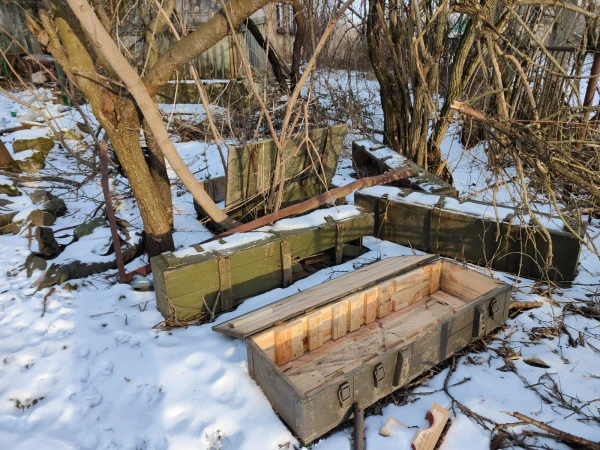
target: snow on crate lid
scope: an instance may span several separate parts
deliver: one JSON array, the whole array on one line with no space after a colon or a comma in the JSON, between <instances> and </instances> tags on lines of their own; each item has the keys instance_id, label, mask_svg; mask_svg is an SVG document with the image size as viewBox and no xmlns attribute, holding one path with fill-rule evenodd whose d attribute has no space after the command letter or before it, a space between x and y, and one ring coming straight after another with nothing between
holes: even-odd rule
<instances>
[{"instance_id":1,"label":"snow on crate lid","mask_svg":"<svg viewBox=\"0 0 600 450\"><path fill-rule=\"evenodd\" d=\"M497 205L495 209L493 204L487 204L479 202L461 202L455 198L445 197L443 205L444 209L458 213L486 219L502 221L507 220L509 216L514 215L511 219L511 224L516 225L525 225L523 224L535 225L534 221L528 213L521 216L515 213L515 208ZM387 186L375 186L360 190L359 192L368 195L379 197L387 195L389 199L402 203L432 207L438 204L441 197L440 195L423 193L414 191L406 195L409 190L405 189ZM539 223L549 230L558 231L564 231L564 225L562 221L559 217L537 214L536 216Z\"/></svg>"},{"instance_id":2,"label":"snow on crate lid","mask_svg":"<svg viewBox=\"0 0 600 450\"><path fill-rule=\"evenodd\" d=\"M221 251L234 249L234 248L254 242L275 237L274 232L305 229L324 225L328 222L327 217L337 221L343 220L360 214L362 212L357 208L350 205L343 205L341 206L317 210L305 215L293 218L287 218L279 220L272 226L265 226L249 232L233 234L222 239L209 242L202 244L200 252L195 247L191 247L175 251L173 255L178 258L197 255L215 250Z\"/></svg>"}]
</instances>

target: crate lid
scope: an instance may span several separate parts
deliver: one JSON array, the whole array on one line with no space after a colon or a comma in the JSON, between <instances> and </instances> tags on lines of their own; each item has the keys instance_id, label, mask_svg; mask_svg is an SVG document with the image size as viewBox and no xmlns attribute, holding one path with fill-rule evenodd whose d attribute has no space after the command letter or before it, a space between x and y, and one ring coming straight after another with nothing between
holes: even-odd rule
<instances>
[{"instance_id":1,"label":"crate lid","mask_svg":"<svg viewBox=\"0 0 600 450\"><path fill-rule=\"evenodd\" d=\"M405 256L388 258L366 266L352 272L306 290L213 327L214 331L234 337L244 339L252 335L339 299L376 284L385 279L396 276L432 262L440 257L436 255L425 255L421 256Z\"/></svg>"}]
</instances>

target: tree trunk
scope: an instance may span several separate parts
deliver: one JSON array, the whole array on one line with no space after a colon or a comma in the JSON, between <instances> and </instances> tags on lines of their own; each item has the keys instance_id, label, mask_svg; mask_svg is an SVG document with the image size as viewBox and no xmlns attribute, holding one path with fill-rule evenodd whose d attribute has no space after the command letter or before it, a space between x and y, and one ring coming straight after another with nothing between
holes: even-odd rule
<instances>
[{"instance_id":1,"label":"tree trunk","mask_svg":"<svg viewBox=\"0 0 600 450\"><path fill-rule=\"evenodd\" d=\"M88 38L95 43L95 47L108 62L111 68L126 86L128 91L135 100L137 106L146 119L158 146L173 169L199 205L204 209L209 216L223 228L230 229L236 226L237 222L230 218L219 208L205 191L202 183L198 182L175 148L169 136L156 105L143 81L121 53L117 46L100 22L86 0L66 0L70 5L82 28L86 30ZM170 46L174 47L183 42L185 38ZM160 64L159 60L151 70L155 69Z\"/></svg>"},{"instance_id":2,"label":"tree trunk","mask_svg":"<svg viewBox=\"0 0 600 450\"><path fill-rule=\"evenodd\" d=\"M171 186L169 180L164 156L157 144L152 133L149 129L146 121L144 119L143 123L144 135L148 151L148 164L151 176L157 189L157 195L161 197L164 206L169 214L169 220L171 228L173 227L173 210Z\"/></svg>"},{"instance_id":3,"label":"tree trunk","mask_svg":"<svg viewBox=\"0 0 600 450\"><path fill-rule=\"evenodd\" d=\"M0 140L0 168L5 168L7 167L14 161L11 155L8 151L4 143Z\"/></svg>"},{"instance_id":4,"label":"tree trunk","mask_svg":"<svg viewBox=\"0 0 600 450\"><path fill-rule=\"evenodd\" d=\"M175 250L171 232L172 217L170 203L165 204L166 195L170 195L170 187L163 185L156 185L141 148L139 132L140 128L139 113L131 98L121 97L105 82L99 82L95 66L91 56L86 47L83 32L69 9L62 1L54 0L52 4L56 19L54 25L46 14L41 16L44 27L49 36L49 48L54 57L88 100L97 119L106 132L127 176L141 214L145 230L146 243L149 256L154 256L166 251Z\"/></svg>"},{"instance_id":5,"label":"tree trunk","mask_svg":"<svg viewBox=\"0 0 600 450\"><path fill-rule=\"evenodd\" d=\"M293 91L300 78L300 61L306 33L306 22L304 16L304 12L300 0L293 0L292 3L294 14L297 26L296 34L294 39L291 72L291 90Z\"/></svg>"},{"instance_id":6,"label":"tree trunk","mask_svg":"<svg viewBox=\"0 0 600 450\"><path fill-rule=\"evenodd\" d=\"M104 119L99 121L106 131L117 154L130 184L139 208L144 223L147 253L151 257L167 251L174 251L174 245L172 234L172 212L170 187L168 181L156 174L156 178L152 176L152 171L148 166L143 154L139 140L139 133L140 125L135 106L129 99L122 99L112 106L109 102L104 102L102 116L107 117L112 111L115 117L123 117L116 123ZM109 110L113 106L113 111ZM159 183L154 182L158 179ZM166 203L168 197L168 206Z\"/></svg>"},{"instance_id":7,"label":"tree trunk","mask_svg":"<svg viewBox=\"0 0 600 450\"><path fill-rule=\"evenodd\" d=\"M281 62L273 47L269 45L268 40L263 37L261 32L252 19L248 18L245 23L248 30L267 55L275 76L282 90L287 91L287 82L283 67Z\"/></svg>"}]
</instances>

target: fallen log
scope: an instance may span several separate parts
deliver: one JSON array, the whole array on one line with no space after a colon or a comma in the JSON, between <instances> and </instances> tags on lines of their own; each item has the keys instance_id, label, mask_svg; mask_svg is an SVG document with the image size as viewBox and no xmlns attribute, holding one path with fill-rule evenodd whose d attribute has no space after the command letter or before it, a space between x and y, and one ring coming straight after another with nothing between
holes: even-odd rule
<instances>
[{"instance_id":1,"label":"fallen log","mask_svg":"<svg viewBox=\"0 0 600 450\"><path fill-rule=\"evenodd\" d=\"M355 190L373 186L386 184L395 181L412 176L415 173L409 169L394 170L381 175L363 178L346 185L330 190L305 201L282 209L273 213L264 216L215 236L200 243L201 244L222 238L236 233L247 232L269 224L281 219L294 215L302 214L319 207L326 203L348 195Z\"/></svg>"}]
</instances>

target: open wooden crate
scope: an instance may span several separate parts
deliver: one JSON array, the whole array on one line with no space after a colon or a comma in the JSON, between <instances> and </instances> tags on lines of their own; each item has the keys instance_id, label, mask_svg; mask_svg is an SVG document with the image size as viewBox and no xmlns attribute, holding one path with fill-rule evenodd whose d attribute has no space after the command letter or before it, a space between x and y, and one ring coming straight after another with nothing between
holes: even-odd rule
<instances>
[{"instance_id":1,"label":"open wooden crate","mask_svg":"<svg viewBox=\"0 0 600 450\"><path fill-rule=\"evenodd\" d=\"M215 331L243 339L247 342L249 371L271 402L274 408L305 444L311 442L351 416L354 401L366 407L397 389L506 321L510 298L510 286L453 262L434 256L412 256L386 259L215 327Z\"/></svg>"}]
</instances>

